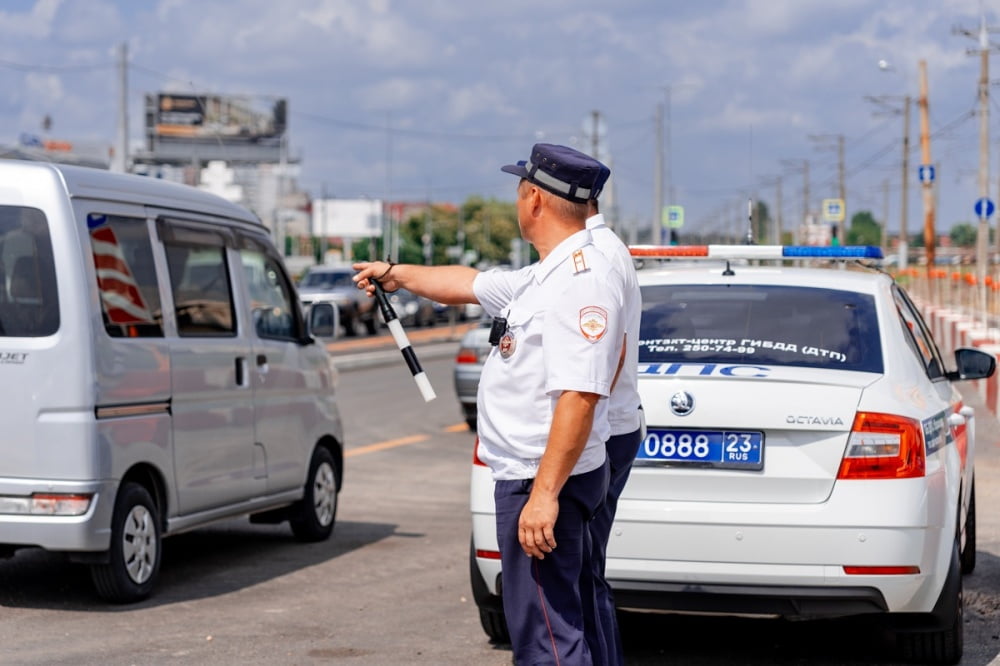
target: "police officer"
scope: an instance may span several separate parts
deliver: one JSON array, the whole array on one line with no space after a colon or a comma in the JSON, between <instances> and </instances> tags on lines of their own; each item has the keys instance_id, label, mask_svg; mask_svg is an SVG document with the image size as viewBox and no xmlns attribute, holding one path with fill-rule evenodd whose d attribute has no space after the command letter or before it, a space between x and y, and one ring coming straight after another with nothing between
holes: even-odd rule
<instances>
[{"instance_id":1,"label":"police officer","mask_svg":"<svg viewBox=\"0 0 1000 666\"><path fill-rule=\"evenodd\" d=\"M497 533L503 572L503 603L516 664L601 664L607 651L596 600L596 577L589 523L606 498L609 471L605 445L610 436L607 401L621 360L624 331L624 279L594 244L585 224L588 204L604 166L592 158L568 147L541 143L534 146L529 159L501 169L519 177L516 205L521 236L536 247L540 261L518 271L479 271L461 266L431 267L370 262L355 263L357 285L373 294L372 277L387 290L403 288L448 304L478 302L494 320L491 351L481 374L477 403L480 458L491 467L495 483Z\"/></svg>"},{"instance_id":2,"label":"police officer","mask_svg":"<svg viewBox=\"0 0 1000 666\"><path fill-rule=\"evenodd\" d=\"M606 550L619 498L627 480L638 448L644 436L644 423L638 391L638 346L641 311L641 295L633 260L627 247L608 225L599 210L597 197L611 172L605 167L599 177L592 197L588 204L590 216L585 222L595 245L618 270L624 278L624 333L622 364L609 399L609 422L611 435L606 444L610 470L610 478L606 499L590 524L593 545L597 600L606 647L606 664L624 664L624 654L619 632L612 590L605 577Z\"/></svg>"}]
</instances>

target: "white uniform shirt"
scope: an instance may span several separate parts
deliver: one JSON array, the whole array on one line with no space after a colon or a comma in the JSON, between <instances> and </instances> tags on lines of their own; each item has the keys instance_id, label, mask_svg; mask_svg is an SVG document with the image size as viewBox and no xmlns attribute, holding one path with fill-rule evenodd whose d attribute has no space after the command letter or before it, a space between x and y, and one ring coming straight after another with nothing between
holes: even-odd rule
<instances>
[{"instance_id":1,"label":"white uniform shirt","mask_svg":"<svg viewBox=\"0 0 1000 666\"><path fill-rule=\"evenodd\" d=\"M612 435L619 435L633 432L640 427L640 415L638 410L640 403L637 380L638 356L638 347L641 313L641 295L633 260L627 247L606 223L603 214L599 213L587 219L586 224L591 233L594 245L616 267L623 277L625 286L624 319L627 342L624 364L614 389L609 399L609 421Z\"/></svg>"},{"instance_id":2,"label":"white uniform shirt","mask_svg":"<svg viewBox=\"0 0 1000 666\"><path fill-rule=\"evenodd\" d=\"M563 391L572 390L608 396L617 366L623 330L622 309L623 280L617 271L593 245L590 232L583 229L560 243L544 260L516 272L493 270L478 274L473 286L477 299L489 316L504 316L508 321L508 333L491 351L483 367L477 395L478 455L492 470L494 479L505 480L534 478L547 443L556 401ZM607 419L607 400L599 400L595 409L593 427L572 475L589 472L604 464L605 442L611 434Z\"/></svg>"}]
</instances>

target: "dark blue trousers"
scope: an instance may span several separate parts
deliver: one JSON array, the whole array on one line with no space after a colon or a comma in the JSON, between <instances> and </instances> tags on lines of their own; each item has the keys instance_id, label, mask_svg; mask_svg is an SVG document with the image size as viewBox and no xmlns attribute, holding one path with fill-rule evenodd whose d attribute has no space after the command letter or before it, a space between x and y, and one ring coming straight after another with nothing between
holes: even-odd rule
<instances>
[{"instance_id":1,"label":"dark blue trousers","mask_svg":"<svg viewBox=\"0 0 1000 666\"><path fill-rule=\"evenodd\" d=\"M613 436L606 442L607 454L610 467L610 478L606 500L598 510L590 524L593 551L592 562L595 567L595 586L600 624L606 652L602 658L593 660L596 665L600 663L616 666L624 664L624 654L620 636L612 591L605 578L606 552L618 501L627 480L642 437L642 427L631 433Z\"/></svg>"},{"instance_id":2,"label":"dark blue trousers","mask_svg":"<svg viewBox=\"0 0 1000 666\"><path fill-rule=\"evenodd\" d=\"M592 561L593 547L589 526L590 521L606 497L609 478L609 466L607 462L596 470L569 477L559 496L559 511L554 530L557 547L542 560L527 556L521 548L518 537L519 517L531 491L533 479L495 482L495 494L497 533L502 565L502 594L506 621L511 637L514 660L519 666L540 665L589 666L595 662L596 652L604 650L596 599L595 567Z\"/></svg>"}]
</instances>

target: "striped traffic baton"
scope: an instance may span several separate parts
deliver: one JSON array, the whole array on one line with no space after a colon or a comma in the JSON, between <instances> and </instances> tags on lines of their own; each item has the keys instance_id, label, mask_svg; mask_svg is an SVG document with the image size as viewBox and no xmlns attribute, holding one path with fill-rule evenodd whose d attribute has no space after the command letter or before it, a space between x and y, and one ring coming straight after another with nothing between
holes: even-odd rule
<instances>
[{"instance_id":1,"label":"striped traffic baton","mask_svg":"<svg viewBox=\"0 0 1000 666\"><path fill-rule=\"evenodd\" d=\"M412 348L404 329L378 280L374 278L369 278L375 288L375 296L384 319L425 401L428 402L434 399L436 395Z\"/></svg>"}]
</instances>

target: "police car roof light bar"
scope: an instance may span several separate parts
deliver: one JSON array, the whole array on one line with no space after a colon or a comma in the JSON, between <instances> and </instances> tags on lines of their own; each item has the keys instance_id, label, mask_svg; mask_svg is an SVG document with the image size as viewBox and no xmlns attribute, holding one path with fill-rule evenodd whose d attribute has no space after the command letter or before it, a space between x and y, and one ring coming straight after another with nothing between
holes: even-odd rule
<instances>
[{"instance_id":1,"label":"police car roof light bar","mask_svg":"<svg viewBox=\"0 0 1000 666\"><path fill-rule=\"evenodd\" d=\"M830 246L734 245L703 245L681 246L638 245L629 247L631 255L638 258L739 259L805 259L810 258L833 259L883 259L881 248L873 246Z\"/></svg>"}]
</instances>

